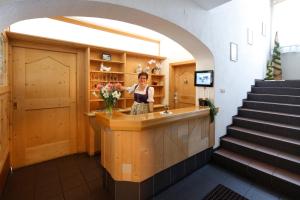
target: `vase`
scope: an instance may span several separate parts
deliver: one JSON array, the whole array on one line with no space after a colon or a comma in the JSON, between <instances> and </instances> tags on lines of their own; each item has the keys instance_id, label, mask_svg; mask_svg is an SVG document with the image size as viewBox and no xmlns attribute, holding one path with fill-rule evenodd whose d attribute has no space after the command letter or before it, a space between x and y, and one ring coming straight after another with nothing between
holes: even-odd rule
<instances>
[{"instance_id":1,"label":"vase","mask_svg":"<svg viewBox=\"0 0 300 200\"><path fill-rule=\"evenodd\" d=\"M107 105L105 109L105 111L108 116L112 116L113 108L113 106L111 105Z\"/></svg>"}]
</instances>

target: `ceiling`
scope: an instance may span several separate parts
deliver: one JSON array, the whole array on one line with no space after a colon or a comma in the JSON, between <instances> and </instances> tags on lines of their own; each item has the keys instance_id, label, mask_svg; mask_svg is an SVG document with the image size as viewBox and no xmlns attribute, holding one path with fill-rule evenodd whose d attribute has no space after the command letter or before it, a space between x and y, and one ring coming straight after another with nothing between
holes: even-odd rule
<instances>
[{"instance_id":1,"label":"ceiling","mask_svg":"<svg viewBox=\"0 0 300 200\"><path fill-rule=\"evenodd\" d=\"M209 10L221 5L230 1L232 0L192 0L195 2L202 8L205 10Z\"/></svg>"}]
</instances>

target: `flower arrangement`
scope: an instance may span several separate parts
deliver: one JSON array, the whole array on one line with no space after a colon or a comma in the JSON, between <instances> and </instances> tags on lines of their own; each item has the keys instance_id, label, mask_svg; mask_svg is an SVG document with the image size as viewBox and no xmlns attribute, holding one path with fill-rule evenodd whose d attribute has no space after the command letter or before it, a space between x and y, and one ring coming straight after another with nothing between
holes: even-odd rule
<instances>
[{"instance_id":1,"label":"flower arrangement","mask_svg":"<svg viewBox=\"0 0 300 200\"><path fill-rule=\"evenodd\" d=\"M152 60L148 61L148 66L152 68L151 72L154 74L160 74L161 68L161 63L156 61L157 60L151 59Z\"/></svg>"},{"instance_id":2,"label":"flower arrangement","mask_svg":"<svg viewBox=\"0 0 300 200\"><path fill-rule=\"evenodd\" d=\"M98 85L97 83L97 89L99 89L99 93L100 97L104 100L106 112L109 114L112 114L112 109L120 98L121 96L121 91L122 85L119 83L111 84L113 83L108 83L105 85L103 85L99 83Z\"/></svg>"}]
</instances>

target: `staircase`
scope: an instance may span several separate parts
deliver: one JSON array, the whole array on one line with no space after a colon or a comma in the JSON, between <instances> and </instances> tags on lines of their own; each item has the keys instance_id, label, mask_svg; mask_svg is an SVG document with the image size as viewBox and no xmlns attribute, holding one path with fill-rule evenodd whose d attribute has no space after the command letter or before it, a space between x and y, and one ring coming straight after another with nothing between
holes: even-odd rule
<instances>
[{"instance_id":1,"label":"staircase","mask_svg":"<svg viewBox=\"0 0 300 200\"><path fill-rule=\"evenodd\" d=\"M283 192L295 198L300 198L300 81L263 81L257 80L246 100L244 100L242 107L238 108L238 115L233 117L233 123L227 129L227 134L221 138L221 146L213 153L213 160L219 164L237 172L257 182Z\"/></svg>"}]
</instances>

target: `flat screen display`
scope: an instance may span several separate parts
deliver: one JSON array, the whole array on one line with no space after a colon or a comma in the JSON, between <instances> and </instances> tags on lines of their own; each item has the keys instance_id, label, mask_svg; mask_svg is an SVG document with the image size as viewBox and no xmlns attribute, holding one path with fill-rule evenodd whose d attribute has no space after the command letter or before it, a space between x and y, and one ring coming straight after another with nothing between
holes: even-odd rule
<instances>
[{"instance_id":1,"label":"flat screen display","mask_svg":"<svg viewBox=\"0 0 300 200\"><path fill-rule=\"evenodd\" d=\"M195 71L195 79L194 83L196 83L193 85L197 86L208 87L213 87L213 70L207 70L203 71Z\"/></svg>"}]
</instances>

